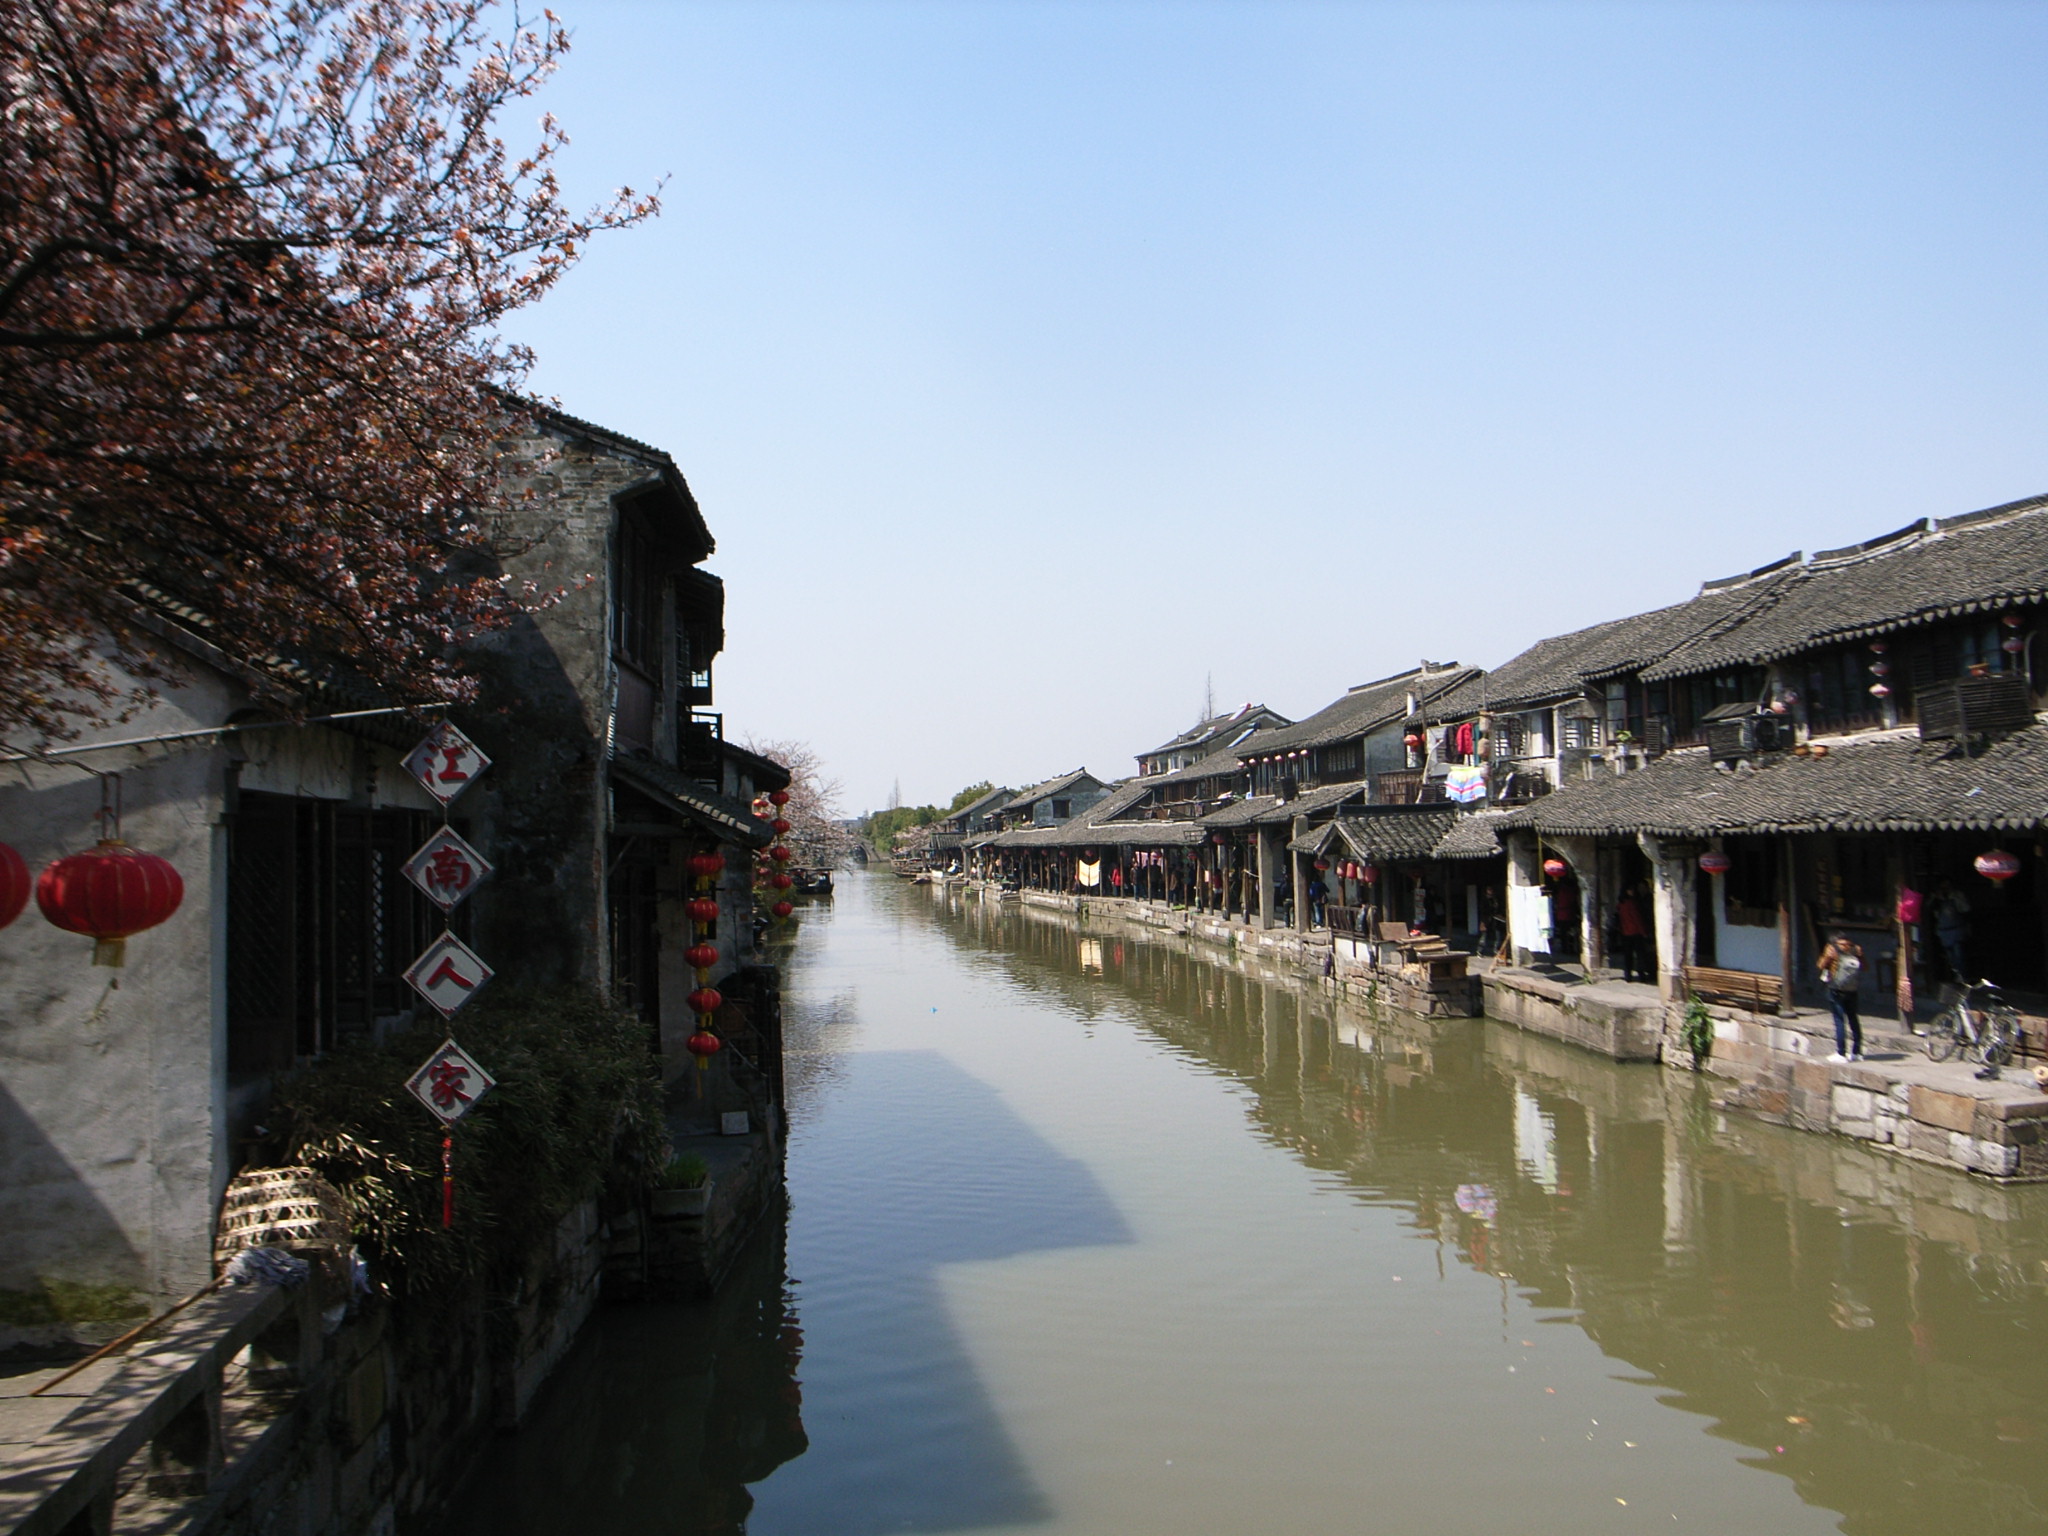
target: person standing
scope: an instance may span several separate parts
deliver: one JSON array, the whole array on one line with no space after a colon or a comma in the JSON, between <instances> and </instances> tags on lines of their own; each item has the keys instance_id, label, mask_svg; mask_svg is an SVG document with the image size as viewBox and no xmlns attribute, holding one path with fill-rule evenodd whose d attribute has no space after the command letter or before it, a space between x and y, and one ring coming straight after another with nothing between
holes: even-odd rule
<instances>
[{"instance_id":1,"label":"person standing","mask_svg":"<svg viewBox=\"0 0 2048 1536\"><path fill-rule=\"evenodd\" d=\"M1616 933L1626 982L1654 982L1647 956L1649 929L1640 894L1640 885L1631 885L1624 892L1617 904L1615 914Z\"/></svg>"},{"instance_id":2,"label":"person standing","mask_svg":"<svg viewBox=\"0 0 2048 1536\"><path fill-rule=\"evenodd\" d=\"M1833 1017L1836 1049L1828 1059L1832 1062L1863 1059L1863 1054L1858 993L1864 952L1847 934L1837 932L1820 955L1818 970L1826 988Z\"/></svg>"}]
</instances>

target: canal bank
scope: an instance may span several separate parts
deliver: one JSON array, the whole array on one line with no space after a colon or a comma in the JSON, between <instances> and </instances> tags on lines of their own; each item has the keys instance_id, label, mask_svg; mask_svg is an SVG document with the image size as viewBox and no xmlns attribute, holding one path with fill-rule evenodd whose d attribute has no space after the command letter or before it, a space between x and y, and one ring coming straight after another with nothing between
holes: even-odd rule
<instances>
[{"instance_id":1,"label":"canal bank","mask_svg":"<svg viewBox=\"0 0 2048 1536\"><path fill-rule=\"evenodd\" d=\"M1591 1522L1781 1532L2033 1531L2048 1513L2048 1404L2031 1345L2048 1326L2048 1197L1725 1113L1692 1075L1612 1062L1500 1024L1378 1012L1187 945L878 879L850 879L790 974L791 1205L712 1304L608 1311L463 1503L462 1536L595 1528L683 1533L1010 1529L1071 1533L1287 1529L1580 1532Z\"/></svg>"},{"instance_id":2,"label":"canal bank","mask_svg":"<svg viewBox=\"0 0 2048 1536\"><path fill-rule=\"evenodd\" d=\"M1924 1038L1877 1019L1866 1023L1866 1059L1833 1062L1832 1020L1821 1010L1789 1008L1780 1014L1703 1001L1715 1044L1699 1069L1716 1081L1716 1108L1803 1131L1862 1140L1888 1153L2000 1182L2048 1182L2048 1095L2025 1064L1987 1082L1968 1061L1929 1061ZM1653 986L1587 978L1574 969L1502 967L1477 956L1456 956L1452 975L1402 949L1323 929L1262 928L1235 918L1136 899L1003 891L992 883L964 881L919 888L936 897L958 892L1099 930L1186 941L1227 962L1279 980L1305 983L1351 1001L1428 1016L1461 1017L1479 1015L1622 1062L1649 1062L1691 1076L1696 1068L1682 1037L1688 1006L1670 1002Z\"/></svg>"}]
</instances>

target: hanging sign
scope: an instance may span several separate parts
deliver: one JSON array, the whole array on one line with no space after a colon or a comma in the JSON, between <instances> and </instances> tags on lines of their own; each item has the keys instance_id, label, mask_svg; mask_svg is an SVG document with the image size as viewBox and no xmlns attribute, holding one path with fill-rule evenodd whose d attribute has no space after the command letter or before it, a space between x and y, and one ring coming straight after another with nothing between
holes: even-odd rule
<instances>
[{"instance_id":1,"label":"hanging sign","mask_svg":"<svg viewBox=\"0 0 2048 1536\"><path fill-rule=\"evenodd\" d=\"M477 1101L495 1085L495 1079L449 1037L406 1082L406 1088L446 1125L452 1125L474 1108Z\"/></svg>"},{"instance_id":2,"label":"hanging sign","mask_svg":"<svg viewBox=\"0 0 2048 1536\"><path fill-rule=\"evenodd\" d=\"M485 771L491 760L453 723L442 721L404 758L404 766L440 804L447 805Z\"/></svg>"},{"instance_id":3,"label":"hanging sign","mask_svg":"<svg viewBox=\"0 0 2048 1536\"><path fill-rule=\"evenodd\" d=\"M445 912L452 911L492 872L493 866L458 834L444 825L402 867L403 875Z\"/></svg>"},{"instance_id":4,"label":"hanging sign","mask_svg":"<svg viewBox=\"0 0 2048 1536\"><path fill-rule=\"evenodd\" d=\"M496 1083L477 1061L467 1055L450 1037L437 1049L406 1083L406 1088L443 1124L442 1155L442 1227L451 1228L454 1220L453 1127Z\"/></svg>"},{"instance_id":5,"label":"hanging sign","mask_svg":"<svg viewBox=\"0 0 2048 1536\"><path fill-rule=\"evenodd\" d=\"M413 964L403 978L444 1016L451 1016L472 998L476 991L495 974L469 947L451 933L444 931Z\"/></svg>"}]
</instances>

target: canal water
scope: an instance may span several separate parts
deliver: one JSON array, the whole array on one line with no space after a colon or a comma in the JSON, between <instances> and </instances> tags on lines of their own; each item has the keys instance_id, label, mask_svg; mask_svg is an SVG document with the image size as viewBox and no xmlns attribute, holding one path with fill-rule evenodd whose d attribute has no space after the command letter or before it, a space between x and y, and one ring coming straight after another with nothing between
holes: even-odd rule
<instances>
[{"instance_id":1,"label":"canal water","mask_svg":"<svg viewBox=\"0 0 2048 1536\"><path fill-rule=\"evenodd\" d=\"M609 1310L466 1497L458 1533L827 1536L963 1531L1125 1536L1263 1532L2034 1533L2048 1530L2048 1190L1994 1188L1827 1139L1721 1118L1690 1076L1618 1065L1484 1021L1426 1022L1345 1005L1161 940L906 885L882 874L845 878L834 906L806 910L790 971L790 1205L713 1303Z\"/></svg>"}]
</instances>

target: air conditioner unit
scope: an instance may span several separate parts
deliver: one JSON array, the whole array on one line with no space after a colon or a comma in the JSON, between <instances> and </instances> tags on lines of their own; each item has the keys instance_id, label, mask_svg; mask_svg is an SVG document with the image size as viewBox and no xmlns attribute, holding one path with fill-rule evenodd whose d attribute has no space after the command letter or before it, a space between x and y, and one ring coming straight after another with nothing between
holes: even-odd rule
<instances>
[{"instance_id":1,"label":"air conditioner unit","mask_svg":"<svg viewBox=\"0 0 2048 1536\"><path fill-rule=\"evenodd\" d=\"M1977 735L2001 735L2033 723L2033 710L2027 680L2021 673L2012 673L1982 677L1964 677L1921 686L1917 693L1917 710L1920 734L1923 739L1963 739Z\"/></svg>"},{"instance_id":2,"label":"air conditioner unit","mask_svg":"<svg viewBox=\"0 0 2048 1536\"><path fill-rule=\"evenodd\" d=\"M1791 730L1787 720L1751 705L1724 706L1708 714L1707 721L1707 741L1709 756L1716 761L1733 761L1788 749L1791 744Z\"/></svg>"}]
</instances>

